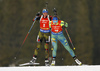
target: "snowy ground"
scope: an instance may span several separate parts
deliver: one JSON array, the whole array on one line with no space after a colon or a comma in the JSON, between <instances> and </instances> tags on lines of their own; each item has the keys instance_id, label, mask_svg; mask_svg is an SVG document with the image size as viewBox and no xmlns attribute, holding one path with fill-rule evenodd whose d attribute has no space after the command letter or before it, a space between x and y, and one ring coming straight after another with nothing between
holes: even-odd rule
<instances>
[{"instance_id":1,"label":"snowy ground","mask_svg":"<svg viewBox=\"0 0 100 71\"><path fill-rule=\"evenodd\" d=\"M38 66L24 67L0 67L0 71L100 71L100 65L90 65L86 66L88 65L85 65L81 66Z\"/></svg>"}]
</instances>

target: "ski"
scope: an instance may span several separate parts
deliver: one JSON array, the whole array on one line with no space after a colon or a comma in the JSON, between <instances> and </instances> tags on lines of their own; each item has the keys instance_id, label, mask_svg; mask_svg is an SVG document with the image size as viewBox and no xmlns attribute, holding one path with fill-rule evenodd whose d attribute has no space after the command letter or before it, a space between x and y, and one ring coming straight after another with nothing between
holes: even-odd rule
<instances>
[{"instance_id":1,"label":"ski","mask_svg":"<svg viewBox=\"0 0 100 71\"><path fill-rule=\"evenodd\" d=\"M19 66L30 66L39 65L41 63L32 63L28 62L28 63L19 64Z\"/></svg>"}]
</instances>

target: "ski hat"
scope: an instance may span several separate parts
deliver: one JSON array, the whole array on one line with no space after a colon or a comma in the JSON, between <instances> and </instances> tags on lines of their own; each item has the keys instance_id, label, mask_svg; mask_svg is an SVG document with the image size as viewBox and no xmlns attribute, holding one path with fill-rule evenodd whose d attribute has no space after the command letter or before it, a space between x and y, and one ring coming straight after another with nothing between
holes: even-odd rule
<instances>
[{"instance_id":1,"label":"ski hat","mask_svg":"<svg viewBox=\"0 0 100 71\"><path fill-rule=\"evenodd\" d=\"M58 20L58 18L57 17L53 17L52 21L53 20Z\"/></svg>"},{"instance_id":2,"label":"ski hat","mask_svg":"<svg viewBox=\"0 0 100 71\"><path fill-rule=\"evenodd\" d=\"M53 19L53 23L57 23L58 22L58 18L57 17L53 17L52 21Z\"/></svg>"},{"instance_id":3,"label":"ski hat","mask_svg":"<svg viewBox=\"0 0 100 71\"><path fill-rule=\"evenodd\" d=\"M43 13L48 13L47 9L43 9L42 12Z\"/></svg>"}]
</instances>

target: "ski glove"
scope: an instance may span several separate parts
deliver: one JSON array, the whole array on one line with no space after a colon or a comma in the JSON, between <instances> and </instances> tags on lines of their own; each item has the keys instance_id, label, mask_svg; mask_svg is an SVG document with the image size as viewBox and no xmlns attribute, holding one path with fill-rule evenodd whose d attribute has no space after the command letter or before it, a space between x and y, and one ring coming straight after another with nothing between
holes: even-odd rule
<instances>
[{"instance_id":1,"label":"ski glove","mask_svg":"<svg viewBox=\"0 0 100 71\"><path fill-rule=\"evenodd\" d=\"M67 28L68 27L68 23L66 21L65 23L65 27Z\"/></svg>"},{"instance_id":2,"label":"ski glove","mask_svg":"<svg viewBox=\"0 0 100 71\"><path fill-rule=\"evenodd\" d=\"M40 15L40 12L39 12L35 15L38 16Z\"/></svg>"}]
</instances>

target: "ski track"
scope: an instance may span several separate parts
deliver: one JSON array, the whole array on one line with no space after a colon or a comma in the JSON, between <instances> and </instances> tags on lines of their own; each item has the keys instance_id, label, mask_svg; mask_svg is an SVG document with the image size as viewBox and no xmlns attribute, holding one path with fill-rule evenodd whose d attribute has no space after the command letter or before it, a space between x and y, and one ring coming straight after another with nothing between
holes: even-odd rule
<instances>
[{"instance_id":1,"label":"ski track","mask_svg":"<svg viewBox=\"0 0 100 71\"><path fill-rule=\"evenodd\" d=\"M100 71L100 65L83 65L81 66L31 66L17 67L0 67L0 71Z\"/></svg>"}]
</instances>

